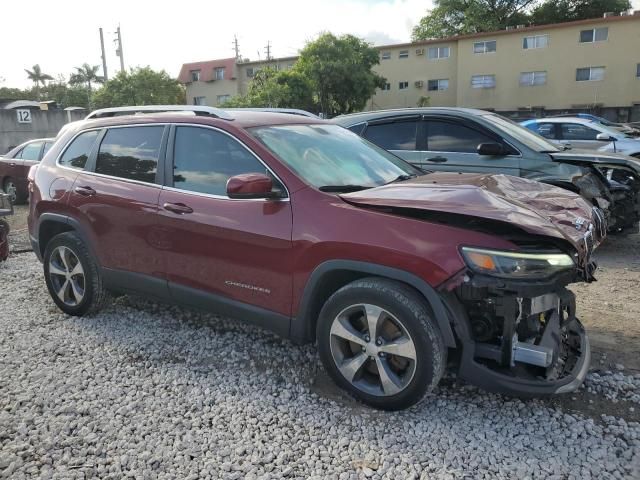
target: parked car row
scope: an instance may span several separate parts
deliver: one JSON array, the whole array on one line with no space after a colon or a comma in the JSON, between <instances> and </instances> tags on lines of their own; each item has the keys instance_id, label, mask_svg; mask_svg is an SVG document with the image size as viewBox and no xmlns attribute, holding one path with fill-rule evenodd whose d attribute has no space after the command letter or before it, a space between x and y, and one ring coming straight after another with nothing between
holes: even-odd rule
<instances>
[{"instance_id":1,"label":"parked car row","mask_svg":"<svg viewBox=\"0 0 640 480\"><path fill-rule=\"evenodd\" d=\"M98 311L113 292L142 294L253 321L297 342L316 342L323 364L336 383L367 404L384 409L401 409L420 401L439 381L448 363L456 366L459 377L491 390L524 395L568 392L579 388L590 366L589 340L576 314L575 298L566 285L594 280L593 252L606 235L604 195L611 195L611 182L600 170L595 157L571 157L528 130L485 112L430 110L344 117L335 121L348 127L300 114L224 110L198 106L152 106L104 110L65 127L45 157L29 171L29 231L34 252L43 263L46 285L56 305L67 314L81 316ZM597 187L589 201L576 193L590 178ZM567 188L528 180L528 171ZM449 172L427 172L433 166L452 166ZM406 156L407 162L374 143ZM624 158L612 157L628 168Z\"/></svg>"},{"instance_id":2,"label":"parked car row","mask_svg":"<svg viewBox=\"0 0 640 480\"><path fill-rule=\"evenodd\" d=\"M527 129L497 114L479 110L456 108L413 108L406 109L366 112L338 117L332 121L403 158L417 167L430 171L501 173L539 181L581 194L588 202L603 210L610 232L637 232L640 218L640 160L616 152L623 147L627 153L639 154L640 141L623 139L625 134L609 132L606 138L618 136L620 140L606 142L617 147L598 152L558 145L539 135L532 120ZM586 128L587 120L577 119L542 119L544 127L555 132L569 131L576 137L577 128ZM594 125L594 129L607 129L607 127ZM565 129L565 122L569 123L571 128Z\"/></svg>"},{"instance_id":3,"label":"parked car row","mask_svg":"<svg viewBox=\"0 0 640 480\"><path fill-rule=\"evenodd\" d=\"M29 169L40 161L53 144L54 138L43 138L28 141L12 149L4 155L0 156L0 188L4 193L8 195L13 203L23 203L28 198L27 185L27 176Z\"/></svg>"}]
</instances>

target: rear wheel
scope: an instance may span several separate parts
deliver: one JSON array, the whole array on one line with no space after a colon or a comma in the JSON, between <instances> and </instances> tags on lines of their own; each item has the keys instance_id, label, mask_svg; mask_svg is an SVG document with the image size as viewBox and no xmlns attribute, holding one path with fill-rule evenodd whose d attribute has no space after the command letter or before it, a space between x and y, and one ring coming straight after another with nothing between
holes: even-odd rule
<instances>
[{"instance_id":1,"label":"rear wheel","mask_svg":"<svg viewBox=\"0 0 640 480\"><path fill-rule=\"evenodd\" d=\"M366 278L352 283L342 288L329 298L321 312L317 329L318 347L321 359L329 374L337 384L365 403L380 409L395 410L408 407L420 401L440 381L446 362L446 348L428 305L420 295L412 289L398 282L377 278Z\"/></svg>"},{"instance_id":2,"label":"rear wheel","mask_svg":"<svg viewBox=\"0 0 640 480\"><path fill-rule=\"evenodd\" d=\"M97 263L91 256L87 248L75 232L66 232L56 236L47 243L43 260L46 285L53 300L60 309L69 315L80 316L98 311L104 304L108 298L108 293L104 287Z\"/></svg>"}]
</instances>

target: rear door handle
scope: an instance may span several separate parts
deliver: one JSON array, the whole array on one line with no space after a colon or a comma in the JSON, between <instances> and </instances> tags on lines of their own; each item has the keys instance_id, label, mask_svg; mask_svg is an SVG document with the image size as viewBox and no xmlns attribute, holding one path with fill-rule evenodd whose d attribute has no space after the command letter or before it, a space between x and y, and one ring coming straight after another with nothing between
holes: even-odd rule
<instances>
[{"instance_id":1,"label":"rear door handle","mask_svg":"<svg viewBox=\"0 0 640 480\"><path fill-rule=\"evenodd\" d=\"M435 156L437 157L431 157L426 159L426 161L437 163L440 163L447 162L448 159L445 157L439 156Z\"/></svg>"},{"instance_id":2,"label":"rear door handle","mask_svg":"<svg viewBox=\"0 0 640 480\"><path fill-rule=\"evenodd\" d=\"M93 196L97 193L96 192L92 187L86 186L79 186L74 188L74 190L77 194L85 196Z\"/></svg>"},{"instance_id":3,"label":"rear door handle","mask_svg":"<svg viewBox=\"0 0 640 480\"><path fill-rule=\"evenodd\" d=\"M163 208L168 211L178 214L189 214L193 212L192 208L184 204L180 203L164 203Z\"/></svg>"}]
</instances>

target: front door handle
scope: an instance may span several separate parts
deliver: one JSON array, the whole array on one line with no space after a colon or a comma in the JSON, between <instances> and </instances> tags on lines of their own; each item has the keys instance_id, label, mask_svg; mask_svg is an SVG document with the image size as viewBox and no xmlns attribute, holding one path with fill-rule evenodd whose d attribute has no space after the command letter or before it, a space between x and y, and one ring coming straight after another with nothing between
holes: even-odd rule
<instances>
[{"instance_id":1,"label":"front door handle","mask_svg":"<svg viewBox=\"0 0 640 480\"><path fill-rule=\"evenodd\" d=\"M9 162L9 166L14 167L16 166L16 163L12 163L14 162L10 163Z\"/></svg>"},{"instance_id":2,"label":"front door handle","mask_svg":"<svg viewBox=\"0 0 640 480\"><path fill-rule=\"evenodd\" d=\"M437 163L440 163L447 162L448 159L445 157L440 156L436 156L436 157L427 158L426 161Z\"/></svg>"},{"instance_id":3,"label":"front door handle","mask_svg":"<svg viewBox=\"0 0 640 480\"><path fill-rule=\"evenodd\" d=\"M74 190L77 194L85 196L93 196L97 193L96 192L92 187L86 186L79 186L74 188Z\"/></svg>"},{"instance_id":4,"label":"front door handle","mask_svg":"<svg viewBox=\"0 0 640 480\"><path fill-rule=\"evenodd\" d=\"M178 214L189 214L193 212L192 208L184 204L180 203L164 203L163 208L168 211Z\"/></svg>"}]
</instances>

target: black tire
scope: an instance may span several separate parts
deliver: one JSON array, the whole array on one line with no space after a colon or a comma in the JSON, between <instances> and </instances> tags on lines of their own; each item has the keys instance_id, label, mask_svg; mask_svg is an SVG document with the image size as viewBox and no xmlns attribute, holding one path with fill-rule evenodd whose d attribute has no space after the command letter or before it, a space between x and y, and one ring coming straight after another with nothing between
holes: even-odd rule
<instances>
[{"instance_id":1,"label":"black tire","mask_svg":"<svg viewBox=\"0 0 640 480\"><path fill-rule=\"evenodd\" d=\"M47 243L43 258L45 280L49 292L53 300L62 311L73 316L82 316L95 313L101 309L110 298L109 292L105 289L99 266L80 237L74 232L66 232L57 235ZM84 277L83 285L84 289L82 300L75 305L70 305L62 301L56 292L53 284L55 280L50 273L51 256L58 247L65 247L73 253L82 266Z\"/></svg>"},{"instance_id":2,"label":"black tire","mask_svg":"<svg viewBox=\"0 0 640 480\"><path fill-rule=\"evenodd\" d=\"M14 179L8 176L4 181L2 186L3 190L6 194L10 195L12 204L16 205L19 204L25 203L27 199L25 195L19 192L15 183ZM13 195L10 191L14 191Z\"/></svg>"},{"instance_id":3,"label":"black tire","mask_svg":"<svg viewBox=\"0 0 640 480\"><path fill-rule=\"evenodd\" d=\"M431 308L423 297L409 286L392 280L374 277L370 277L355 281L341 288L330 297L322 308L317 325L317 341L320 358L325 368L336 384L361 401L373 407L385 410L397 410L406 408L418 403L438 384L444 372L447 358L447 351L441 334L434 319ZM332 353L332 338L331 331L334 320L343 312L356 304L369 304L384 309L399 321L408 333L415 347L415 360L412 378L401 391L392 395L377 395L368 393L357 387L341 373ZM368 357L370 362L373 357Z\"/></svg>"}]
</instances>

